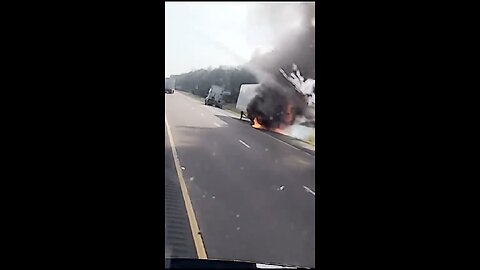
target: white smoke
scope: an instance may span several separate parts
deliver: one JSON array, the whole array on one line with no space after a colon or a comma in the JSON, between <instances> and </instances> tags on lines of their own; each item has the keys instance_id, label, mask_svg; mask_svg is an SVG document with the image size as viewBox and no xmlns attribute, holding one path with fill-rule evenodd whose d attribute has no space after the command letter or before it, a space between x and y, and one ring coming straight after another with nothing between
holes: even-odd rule
<instances>
[{"instance_id":1,"label":"white smoke","mask_svg":"<svg viewBox=\"0 0 480 270\"><path fill-rule=\"evenodd\" d=\"M310 78L306 79L303 77L297 65L294 63L292 67L293 71L289 77L282 68L280 71L284 77L286 79L294 86L295 90L299 92L304 95L307 106L305 110L303 115L296 117L294 124L285 128L281 133L289 136L295 138L305 141L309 141L315 145L314 137L315 139L315 128L309 127L302 124L315 121L315 80Z\"/></svg>"},{"instance_id":2,"label":"white smoke","mask_svg":"<svg viewBox=\"0 0 480 270\"><path fill-rule=\"evenodd\" d=\"M288 77L283 69L279 69L280 73L284 76L284 78L292 84L297 92L301 93L304 96L307 107L304 112L303 117L299 117L296 119L296 123L299 124L308 120L315 120L315 80L311 78L305 79L302 75L298 67L295 63L291 66L293 71Z\"/></svg>"}]
</instances>

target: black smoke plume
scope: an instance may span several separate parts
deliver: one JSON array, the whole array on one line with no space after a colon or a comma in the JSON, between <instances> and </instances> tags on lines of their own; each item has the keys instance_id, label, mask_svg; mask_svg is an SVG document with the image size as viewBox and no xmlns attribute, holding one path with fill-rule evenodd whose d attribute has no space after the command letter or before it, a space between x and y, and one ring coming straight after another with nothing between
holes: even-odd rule
<instances>
[{"instance_id":1,"label":"black smoke plume","mask_svg":"<svg viewBox=\"0 0 480 270\"><path fill-rule=\"evenodd\" d=\"M251 18L253 23L269 24L272 32L276 37L274 50L268 53L255 55L246 66L255 73L261 84L257 89L258 95L247 105L247 114L252 123L254 118L263 126L268 129L282 128L293 124L299 116L305 116L307 109L306 96L300 92L294 86L286 77L295 74L297 66L305 79L315 79L315 18L314 3L276 4L261 4L252 14Z\"/></svg>"},{"instance_id":2,"label":"black smoke plume","mask_svg":"<svg viewBox=\"0 0 480 270\"><path fill-rule=\"evenodd\" d=\"M259 124L266 128L271 130L285 127L293 124L299 115L303 115L307 105L305 101L305 97L300 93L296 91L293 87L286 87L272 81L263 83L256 88L257 94L247 106L247 115L253 124L255 117Z\"/></svg>"}]
</instances>

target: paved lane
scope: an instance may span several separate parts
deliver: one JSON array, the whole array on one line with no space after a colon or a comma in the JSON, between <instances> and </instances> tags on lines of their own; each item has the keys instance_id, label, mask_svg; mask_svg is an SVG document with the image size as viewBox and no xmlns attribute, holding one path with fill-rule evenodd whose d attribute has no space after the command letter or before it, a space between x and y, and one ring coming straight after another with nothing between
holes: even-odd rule
<instances>
[{"instance_id":1,"label":"paved lane","mask_svg":"<svg viewBox=\"0 0 480 270\"><path fill-rule=\"evenodd\" d=\"M228 114L219 109L203 105L201 101L189 97L177 90L174 95L165 95L166 113L192 203L203 238L208 257L216 259L231 259L310 266L315 266L315 172L314 157L248 126L246 122L231 118Z\"/></svg>"}]
</instances>

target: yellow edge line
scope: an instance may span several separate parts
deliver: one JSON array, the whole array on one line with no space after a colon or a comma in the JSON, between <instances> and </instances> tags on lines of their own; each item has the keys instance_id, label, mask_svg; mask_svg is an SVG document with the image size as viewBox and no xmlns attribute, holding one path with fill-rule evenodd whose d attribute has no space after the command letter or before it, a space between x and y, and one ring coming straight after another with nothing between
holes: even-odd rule
<instances>
[{"instance_id":1,"label":"yellow edge line","mask_svg":"<svg viewBox=\"0 0 480 270\"><path fill-rule=\"evenodd\" d=\"M167 127L167 131L169 138L170 143L172 150L174 161L184 201L191 229L192 234L194 241L197 253L198 259L207 259L207 256L203 241L191 202L185 182L181 169L180 164L174 143L171 131L168 122L166 114L165 115L165 122Z\"/></svg>"}]
</instances>

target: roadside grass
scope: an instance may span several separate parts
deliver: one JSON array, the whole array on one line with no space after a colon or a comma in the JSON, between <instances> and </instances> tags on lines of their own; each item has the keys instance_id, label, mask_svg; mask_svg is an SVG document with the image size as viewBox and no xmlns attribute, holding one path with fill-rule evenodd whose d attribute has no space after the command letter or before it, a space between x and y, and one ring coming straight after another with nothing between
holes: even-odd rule
<instances>
[{"instance_id":1,"label":"roadside grass","mask_svg":"<svg viewBox=\"0 0 480 270\"><path fill-rule=\"evenodd\" d=\"M222 106L222 107L223 110L227 110L233 113L240 115L240 111L237 109L236 108L236 103L227 103ZM180 92L190 97L200 101L204 102L205 98L203 97L198 96L188 91L180 90L176 89L176 91Z\"/></svg>"},{"instance_id":2,"label":"roadside grass","mask_svg":"<svg viewBox=\"0 0 480 270\"><path fill-rule=\"evenodd\" d=\"M315 136L312 136L308 138L305 142L306 142L311 145L315 146Z\"/></svg>"},{"instance_id":3,"label":"roadside grass","mask_svg":"<svg viewBox=\"0 0 480 270\"><path fill-rule=\"evenodd\" d=\"M199 96L187 91L179 90L178 89L175 91L178 91L192 98L199 100L203 102L206 99L204 98Z\"/></svg>"},{"instance_id":4,"label":"roadside grass","mask_svg":"<svg viewBox=\"0 0 480 270\"><path fill-rule=\"evenodd\" d=\"M236 107L236 103L226 103L228 104L224 104L223 107L224 110L227 110L236 114L240 115L240 109L239 111Z\"/></svg>"}]
</instances>

